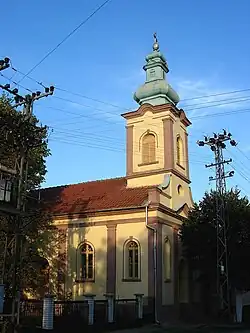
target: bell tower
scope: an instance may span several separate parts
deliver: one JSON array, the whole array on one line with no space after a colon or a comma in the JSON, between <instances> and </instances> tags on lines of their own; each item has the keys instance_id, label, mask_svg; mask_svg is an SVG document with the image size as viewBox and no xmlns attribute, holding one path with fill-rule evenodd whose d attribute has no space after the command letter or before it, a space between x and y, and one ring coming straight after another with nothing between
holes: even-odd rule
<instances>
[{"instance_id":1,"label":"bell tower","mask_svg":"<svg viewBox=\"0 0 250 333\"><path fill-rule=\"evenodd\" d=\"M129 112L122 115L126 120L127 141L126 152L127 150L126 174L128 187L147 186L157 186L167 192L168 195L172 197L176 192L179 197L190 196L190 187L188 149L188 139L187 128L191 123L187 118L184 111L178 108L179 96L167 81L167 74L169 70L167 62L164 56L160 51L159 45L156 34L154 34L153 52L146 57L146 63L143 68L146 73L146 79L144 84L138 88L134 95L135 101L139 104L139 108L135 111Z\"/></svg>"}]
</instances>

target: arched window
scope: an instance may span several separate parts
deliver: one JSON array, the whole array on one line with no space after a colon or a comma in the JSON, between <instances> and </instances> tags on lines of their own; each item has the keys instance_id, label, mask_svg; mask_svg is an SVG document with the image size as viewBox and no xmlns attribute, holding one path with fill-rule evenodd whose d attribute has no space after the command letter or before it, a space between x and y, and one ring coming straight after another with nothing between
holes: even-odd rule
<instances>
[{"instance_id":1,"label":"arched window","mask_svg":"<svg viewBox=\"0 0 250 333\"><path fill-rule=\"evenodd\" d=\"M167 281L171 280L171 266L172 262L171 257L171 244L169 239L168 236L165 240L164 245L164 249L163 247L164 253L163 252L164 262L164 275L165 281Z\"/></svg>"},{"instance_id":2,"label":"arched window","mask_svg":"<svg viewBox=\"0 0 250 333\"><path fill-rule=\"evenodd\" d=\"M177 139L176 143L177 155L177 164L182 165L184 164L183 144L182 140L180 136L178 136Z\"/></svg>"},{"instance_id":3,"label":"arched window","mask_svg":"<svg viewBox=\"0 0 250 333\"><path fill-rule=\"evenodd\" d=\"M156 139L154 134L150 133L147 134L142 137L142 163L151 163L156 161Z\"/></svg>"},{"instance_id":4,"label":"arched window","mask_svg":"<svg viewBox=\"0 0 250 333\"><path fill-rule=\"evenodd\" d=\"M124 266L125 274L124 278L127 279L132 280L136 280L140 279L140 247L138 243L134 240L129 240L129 241L125 243L124 250Z\"/></svg>"},{"instance_id":5,"label":"arched window","mask_svg":"<svg viewBox=\"0 0 250 333\"><path fill-rule=\"evenodd\" d=\"M80 254L81 261L80 262L80 279L87 281L85 280L93 281L94 279L94 250L93 246L86 242L82 244L79 250Z\"/></svg>"}]
</instances>

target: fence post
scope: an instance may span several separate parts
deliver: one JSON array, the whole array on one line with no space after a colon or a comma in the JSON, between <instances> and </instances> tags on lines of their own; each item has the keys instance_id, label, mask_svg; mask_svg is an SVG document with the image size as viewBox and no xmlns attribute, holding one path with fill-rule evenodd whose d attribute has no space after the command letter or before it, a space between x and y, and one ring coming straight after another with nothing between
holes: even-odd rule
<instances>
[{"instance_id":1,"label":"fence post","mask_svg":"<svg viewBox=\"0 0 250 333\"><path fill-rule=\"evenodd\" d=\"M52 295L47 295L44 297L43 304L43 315L42 328L46 330L53 330L54 312L54 299Z\"/></svg>"},{"instance_id":2,"label":"fence post","mask_svg":"<svg viewBox=\"0 0 250 333\"><path fill-rule=\"evenodd\" d=\"M139 294L134 294L136 298L137 307L138 311L137 309L138 313L138 319L142 319L143 317L143 298L144 294L141 294L137 293Z\"/></svg>"},{"instance_id":3,"label":"fence post","mask_svg":"<svg viewBox=\"0 0 250 333\"><path fill-rule=\"evenodd\" d=\"M19 290L17 293L17 325L21 324L20 323L20 308L21 294Z\"/></svg>"},{"instance_id":4,"label":"fence post","mask_svg":"<svg viewBox=\"0 0 250 333\"><path fill-rule=\"evenodd\" d=\"M108 312L108 323L113 323L114 321L114 294L112 293L107 293L103 295L106 297L107 301L108 309L107 314Z\"/></svg>"},{"instance_id":5,"label":"fence post","mask_svg":"<svg viewBox=\"0 0 250 333\"><path fill-rule=\"evenodd\" d=\"M4 303L5 288L4 284L0 284L0 313L3 313Z\"/></svg>"},{"instance_id":6,"label":"fence post","mask_svg":"<svg viewBox=\"0 0 250 333\"><path fill-rule=\"evenodd\" d=\"M95 301L94 299L96 295L92 294L86 294L84 295L86 299L88 302L88 325L93 325L94 323L94 307Z\"/></svg>"},{"instance_id":7,"label":"fence post","mask_svg":"<svg viewBox=\"0 0 250 333\"><path fill-rule=\"evenodd\" d=\"M243 293L241 292L237 292L236 295L236 321L237 323L241 323L242 321L242 316L243 300Z\"/></svg>"}]
</instances>

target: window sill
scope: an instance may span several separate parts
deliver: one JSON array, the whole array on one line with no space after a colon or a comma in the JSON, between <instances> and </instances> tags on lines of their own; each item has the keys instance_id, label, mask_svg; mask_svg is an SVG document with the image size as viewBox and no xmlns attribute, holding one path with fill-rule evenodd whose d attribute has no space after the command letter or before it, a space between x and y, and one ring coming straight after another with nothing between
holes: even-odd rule
<instances>
[{"instance_id":1,"label":"window sill","mask_svg":"<svg viewBox=\"0 0 250 333\"><path fill-rule=\"evenodd\" d=\"M133 279L122 279L122 282L141 282L141 279L137 278Z\"/></svg>"},{"instance_id":2,"label":"window sill","mask_svg":"<svg viewBox=\"0 0 250 333\"><path fill-rule=\"evenodd\" d=\"M177 166L183 169L184 170L185 170L185 166L184 168L181 164L177 163Z\"/></svg>"},{"instance_id":3,"label":"window sill","mask_svg":"<svg viewBox=\"0 0 250 333\"><path fill-rule=\"evenodd\" d=\"M157 164L160 162L158 161L154 161L152 162L142 163L138 164L139 168L141 166L145 166L150 165Z\"/></svg>"},{"instance_id":4,"label":"window sill","mask_svg":"<svg viewBox=\"0 0 250 333\"><path fill-rule=\"evenodd\" d=\"M86 282L95 283L95 280L93 279L77 279L76 278L75 283L85 283Z\"/></svg>"}]
</instances>

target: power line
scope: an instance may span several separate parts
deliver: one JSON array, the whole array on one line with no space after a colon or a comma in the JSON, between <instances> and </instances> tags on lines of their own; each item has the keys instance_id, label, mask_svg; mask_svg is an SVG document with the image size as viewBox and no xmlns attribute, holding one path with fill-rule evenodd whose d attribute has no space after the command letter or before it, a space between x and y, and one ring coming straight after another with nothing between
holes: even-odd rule
<instances>
[{"instance_id":1,"label":"power line","mask_svg":"<svg viewBox=\"0 0 250 333\"><path fill-rule=\"evenodd\" d=\"M18 86L27 91L32 93L33 92L29 89L21 85L14 81L10 78L9 78L1 73L0 74L3 78L4 78L8 80L14 84Z\"/></svg>"},{"instance_id":2,"label":"power line","mask_svg":"<svg viewBox=\"0 0 250 333\"><path fill-rule=\"evenodd\" d=\"M227 102L216 104L204 106L194 108L190 108L189 106L189 109L185 108L186 111L191 111L201 109L221 106L231 104L242 102L250 101L250 98L246 98L244 99L233 101ZM217 103L217 101L214 102Z\"/></svg>"},{"instance_id":3,"label":"power line","mask_svg":"<svg viewBox=\"0 0 250 333\"><path fill-rule=\"evenodd\" d=\"M73 114L79 116L79 118L93 118L94 115L99 115L101 111L102 112L106 115L107 113L112 115L112 118L114 115L118 117L120 116L111 112L104 111L103 109L99 109L95 108L95 110L96 110L100 111L100 112L89 115L80 114L78 113L65 110L57 108L53 108L48 106L46 107L51 108L66 113ZM223 115L223 116L235 113L248 112L250 109L243 109L239 110L234 110L226 112L218 113L216 113L205 115L190 117L190 119L197 119L207 117L211 117ZM71 100L56 96L55 98L77 104L78 105L90 108L92 108L92 106L87 105L76 102ZM35 81L35 82L43 87L45 87L42 83L36 80ZM30 91L30 89L20 85L24 90ZM106 120L101 120L106 122L109 124L113 123L113 121L111 122L105 119ZM76 122L70 123L69 124L67 120L66 124L68 125L76 123ZM12 81L13 83L17 85L18 83L12 80ZM12 67L12 69L16 72L17 70ZM7 79L11 80L5 76L1 75ZM222 104L217 104L217 106L220 105L224 105ZM78 124L80 122L78 121L77 121ZM95 120L97 120L96 117ZM154 126L154 124L151 125ZM225 101L227 100L222 100ZM230 104L232 103L231 101ZM205 103L200 103L203 104Z\"/></svg>"},{"instance_id":4,"label":"power line","mask_svg":"<svg viewBox=\"0 0 250 333\"><path fill-rule=\"evenodd\" d=\"M79 116L79 118L93 118L94 115L100 115L100 112L106 115L109 114L113 116L111 117L117 116L115 117L119 117L119 115L99 108L94 108L94 109L99 111L99 112L91 114L92 115L86 115L61 109L57 108L53 108L66 113L73 114ZM222 116L229 115L236 113L250 112L250 109L241 109L239 110L234 110L218 113L196 116L190 117L191 120L196 119L208 117ZM225 102L212 105L204 106L191 109L193 110L211 107L215 106L219 106L227 104L232 104L240 102L244 102L250 100L250 98L248 98L246 99L232 101L229 98L230 102L226 102L227 100L228 99L221 100ZM93 108L92 106L83 104L70 99L64 98L58 96L54 96L54 98L76 104L77 105L89 108ZM31 79L33 80L38 84L42 86L42 87L46 87L42 83L32 78ZM102 119L102 121L106 122L109 124L114 123L113 121L111 122L106 119ZM21 86L23 88L28 91L31 91L25 87ZM13 81L11 81L15 84L19 84L17 82ZM68 126L69 124L73 124L76 122L70 123L67 122ZM11 68L15 71L18 71L13 67ZM67 91L64 88L63 91ZM112 104L113 107L116 105ZM105 102L104 102L106 104L110 104ZM117 106L116 106L117 108L121 108ZM5 78L10 79L8 78L4 76ZM201 103L201 105L203 104L205 103ZM96 117L95 120L97 120ZM246 88L245 91L247 90ZM81 94L76 94L79 95ZM200 104L195 104L198 105ZM130 109L125 109L128 110Z\"/></svg>"},{"instance_id":5,"label":"power line","mask_svg":"<svg viewBox=\"0 0 250 333\"><path fill-rule=\"evenodd\" d=\"M73 92L69 90L56 86L55 87L56 89L63 92L86 99L94 101L99 103L117 108L123 110L128 111L132 111L132 108L122 107L118 105L90 97L87 96L80 93ZM181 100L180 103L184 101L194 100L212 97L216 97L226 95L250 91L250 88L246 88L246 89L230 91L228 92L224 92L216 94L212 94L198 97L194 97L186 99ZM239 97L227 99L214 101L210 101L196 104L184 105L183 106L183 107L188 108L188 107L194 109L191 107L204 104L208 104L215 103L222 101L227 101L229 100L243 98L244 96ZM29 76L13 67L11 67L12 69L13 70L23 75L24 75L31 80L41 86L44 87L43 83ZM218 105L211 105L214 106L220 106L224 104L220 104ZM238 101L241 102L245 100L243 100Z\"/></svg>"},{"instance_id":6,"label":"power line","mask_svg":"<svg viewBox=\"0 0 250 333\"><path fill-rule=\"evenodd\" d=\"M85 24L98 12L109 2L112 0L107 0L104 2L95 10L86 18L74 29L64 38L63 38L61 42L60 42L52 49L35 65L17 82L19 83L31 73L54 52L68 39L78 30Z\"/></svg>"},{"instance_id":7,"label":"power line","mask_svg":"<svg viewBox=\"0 0 250 333\"><path fill-rule=\"evenodd\" d=\"M92 101L100 103L105 105L110 106L126 111L131 111L131 109L122 107L114 104L112 103L106 102L99 99L92 98L82 94L69 91L65 89L59 88L57 88L57 90L71 94L75 96L81 97Z\"/></svg>"},{"instance_id":8,"label":"power line","mask_svg":"<svg viewBox=\"0 0 250 333\"><path fill-rule=\"evenodd\" d=\"M239 146L236 147L239 152L247 159L250 161L250 158L239 148L237 147Z\"/></svg>"},{"instance_id":9,"label":"power line","mask_svg":"<svg viewBox=\"0 0 250 333\"><path fill-rule=\"evenodd\" d=\"M91 140L91 144L93 142L98 142L104 143L105 141L110 144L114 144L115 148L119 145L125 146L124 145L124 141L118 138L111 137L107 136L98 136L91 133L76 134L68 131L61 131L54 128L53 135L62 135L62 138L70 138L83 139L86 143L86 139L87 139ZM196 156L200 155L195 152L188 151L190 155ZM164 147L162 146L157 146L160 152L164 152ZM133 140L133 144L138 145L138 142L134 141ZM174 153L178 152L175 148ZM204 158L208 158L208 156L203 156Z\"/></svg>"},{"instance_id":10,"label":"power line","mask_svg":"<svg viewBox=\"0 0 250 333\"><path fill-rule=\"evenodd\" d=\"M235 90L232 91L219 93L206 95L195 97L188 98L181 100L184 101L188 101L192 100L201 99L212 97L222 96L225 95L238 93L250 91L250 88L245 88L247 89Z\"/></svg>"},{"instance_id":11,"label":"power line","mask_svg":"<svg viewBox=\"0 0 250 333\"><path fill-rule=\"evenodd\" d=\"M59 143L63 143L76 146L88 148L95 148L109 151L114 152L120 152L124 153L126 149L121 149L112 147L108 147L103 145L93 144L86 144L86 142L79 142L79 139L78 141L70 140L64 138L58 137L53 137L55 138L51 138L50 141L58 142ZM203 165L204 164L204 160L189 160L189 163L194 163ZM188 161L183 159L182 162L186 162ZM135 153L135 155L138 155L140 153Z\"/></svg>"},{"instance_id":12,"label":"power line","mask_svg":"<svg viewBox=\"0 0 250 333\"><path fill-rule=\"evenodd\" d=\"M246 96L230 97L232 98L221 99L209 101L196 103L197 104L192 104L184 105L185 109L189 108L193 108L194 106L209 105L213 103L223 102L226 101L226 102L229 101L234 101L250 97L250 95L244 95Z\"/></svg>"}]
</instances>

